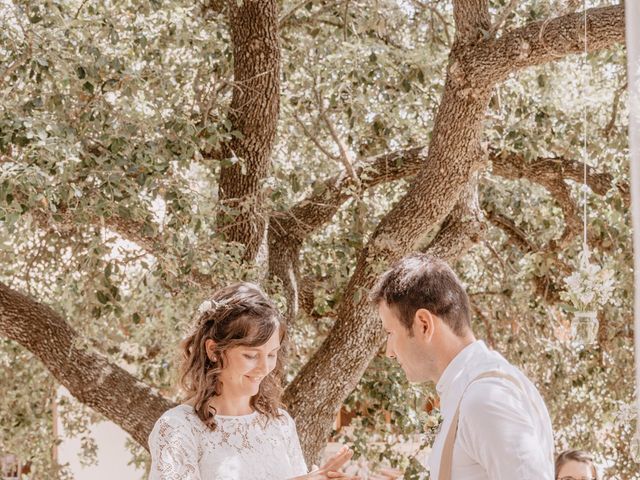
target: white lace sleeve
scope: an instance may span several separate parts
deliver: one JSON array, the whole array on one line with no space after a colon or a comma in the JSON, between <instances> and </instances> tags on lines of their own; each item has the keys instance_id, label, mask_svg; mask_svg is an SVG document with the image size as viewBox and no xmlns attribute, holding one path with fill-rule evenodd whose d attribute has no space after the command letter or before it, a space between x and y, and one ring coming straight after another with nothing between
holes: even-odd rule
<instances>
[{"instance_id":1,"label":"white lace sleeve","mask_svg":"<svg viewBox=\"0 0 640 480\"><path fill-rule=\"evenodd\" d=\"M309 472L301 448L295 422L290 415L286 411L282 410L283 413L287 419L287 426L289 430L289 434L287 436L287 451L291 464L296 475L303 475Z\"/></svg>"},{"instance_id":2,"label":"white lace sleeve","mask_svg":"<svg viewBox=\"0 0 640 480\"><path fill-rule=\"evenodd\" d=\"M198 462L198 445L189 424L179 417L173 417L165 415L157 421L149 437L149 444L152 461L149 480L201 480Z\"/></svg>"}]
</instances>

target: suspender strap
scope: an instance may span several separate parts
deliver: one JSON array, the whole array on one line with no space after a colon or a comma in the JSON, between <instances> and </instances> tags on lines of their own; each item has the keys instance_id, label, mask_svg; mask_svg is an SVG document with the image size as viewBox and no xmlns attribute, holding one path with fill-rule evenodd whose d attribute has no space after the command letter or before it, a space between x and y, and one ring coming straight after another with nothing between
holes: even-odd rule
<instances>
[{"instance_id":1,"label":"suspender strap","mask_svg":"<svg viewBox=\"0 0 640 480\"><path fill-rule=\"evenodd\" d=\"M464 394L471 384L479 380L486 378L501 378L512 382L520 389L524 391L520 381L514 377L498 370L483 372L468 383L463 392L459 401L443 446L440 464L438 480L452 480L451 474L452 468L453 453L458 427L460 407Z\"/></svg>"}]
</instances>

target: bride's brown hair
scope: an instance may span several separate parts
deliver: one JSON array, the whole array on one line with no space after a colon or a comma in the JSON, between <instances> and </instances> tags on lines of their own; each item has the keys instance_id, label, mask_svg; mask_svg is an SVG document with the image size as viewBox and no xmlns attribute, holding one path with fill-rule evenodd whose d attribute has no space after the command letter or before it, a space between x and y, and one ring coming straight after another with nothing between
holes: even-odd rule
<instances>
[{"instance_id":1,"label":"bride's brown hair","mask_svg":"<svg viewBox=\"0 0 640 480\"><path fill-rule=\"evenodd\" d=\"M225 366L225 351L233 347L242 346L256 347L265 344L275 332L279 332L280 342L283 343L286 334L284 322L275 305L257 285L245 282L231 285L217 291L207 300L201 306L194 330L182 343L182 359L180 383L189 398L194 401L194 409L200 419L211 429L216 429L215 411L209 408L210 398L220 394L219 374ZM280 379L284 363L279 352L274 370L262 380L257 394L252 397L250 402L253 409L271 418L278 417L282 390ZM206 342L209 338L215 342L215 352L210 358L206 350Z\"/></svg>"}]
</instances>

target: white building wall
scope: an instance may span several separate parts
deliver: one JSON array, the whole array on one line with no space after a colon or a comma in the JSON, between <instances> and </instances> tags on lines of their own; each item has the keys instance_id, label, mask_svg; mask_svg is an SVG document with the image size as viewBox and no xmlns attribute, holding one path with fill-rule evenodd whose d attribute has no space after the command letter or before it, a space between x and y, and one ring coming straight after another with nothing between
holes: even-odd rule
<instances>
[{"instance_id":1,"label":"white building wall","mask_svg":"<svg viewBox=\"0 0 640 480\"><path fill-rule=\"evenodd\" d=\"M61 465L68 464L74 480L144 480L144 471L128 464L132 457L126 446L126 441L129 437L127 433L114 423L110 422L101 422L92 426L91 433L96 442L97 448L97 464L85 467L80 464L79 457L81 446L79 438L67 438L62 423L58 420L59 437L62 441L58 448L58 460ZM69 397L67 389L60 389L59 395Z\"/></svg>"}]
</instances>

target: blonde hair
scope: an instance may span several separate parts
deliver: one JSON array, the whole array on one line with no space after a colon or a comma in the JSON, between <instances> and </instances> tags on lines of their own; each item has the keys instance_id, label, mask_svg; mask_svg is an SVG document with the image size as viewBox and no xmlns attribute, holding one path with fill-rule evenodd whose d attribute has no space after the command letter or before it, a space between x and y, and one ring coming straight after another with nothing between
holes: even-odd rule
<instances>
[{"instance_id":1,"label":"blonde hair","mask_svg":"<svg viewBox=\"0 0 640 480\"><path fill-rule=\"evenodd\" d=\"M210 399L221 394L220 373L225 367L225 351L236 346L248 346L253 347L263 345L270 339L274 332L278 331L281 343L284 341L286 333L282 317L273 303L259 287L251 283L244 282L231 285L217 291L207 300L201 306L194 330L181 344L182 358L180 384L188 397L194 401L194 409L199 418L212 430L216 429L215 410L209 407ZM280 416L278 409L281 405L282 388L280 380L283 367L282 355L278 353L276 365L273 371L262 380L257 394L251 398L251 406L257 411L265 415L270 419ZM206 350L206 342L210 339L215 342L215 351L211 359Z\"/></svg>"}]
</instances>

